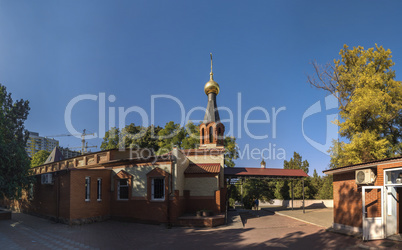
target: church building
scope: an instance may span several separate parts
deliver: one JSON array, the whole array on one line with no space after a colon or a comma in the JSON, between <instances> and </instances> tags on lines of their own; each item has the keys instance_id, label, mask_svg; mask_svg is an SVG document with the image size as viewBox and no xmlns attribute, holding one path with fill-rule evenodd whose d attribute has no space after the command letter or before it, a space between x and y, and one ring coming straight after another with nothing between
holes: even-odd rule
<instances>
[{"instance_id":1,"label":"church building","mask_svg":"<svg viewBox=\"0 0 402 250\"><path fill-rule=\"evenodd\" d=\"M218 83L213 80L212 57L210 79L205 85L204 89L208 99L206 111L203 122L200 127L200 145L198 149L181 150L175 147L170 153L163 155L153 155L146 149L132 150L109 150L92 153L61 160L56 157L43 165L33 168L32 173L35 181L26 192L22 199L13 201L7 200L0 201L1 205L69 224L76 224L113 218L128 221L135 221L153 223L165 223L175 225L212 226L223 224L225 220L224 212L226 208L226 190L224 178L224 156L225 150L223 144L225 127L220 121L216 100L220 90ZM206 217L195 217L197 211L210 211L213 215ZM56 151L53 155L60 155Z\"/></svg>"}]
</instances>

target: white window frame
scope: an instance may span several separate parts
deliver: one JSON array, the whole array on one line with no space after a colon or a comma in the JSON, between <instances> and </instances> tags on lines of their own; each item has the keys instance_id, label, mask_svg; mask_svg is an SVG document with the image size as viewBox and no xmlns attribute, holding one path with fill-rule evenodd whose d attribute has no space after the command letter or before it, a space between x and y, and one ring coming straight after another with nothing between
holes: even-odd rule
<instances>
[{"instance_id":1,"label":"white window frame","mask_svg":"<svg viewBox=\"0 0 402 250\"><path fill-rule=\"evenodd\" d=\"M102 201L102 178L98 178L97 181L97 201Z\"/></svg>"},{"instance_id":2,"label":"white window frame","mask_svg":"<svg viewBox=\"0 0 402 250\"><path fill-rule=\"evenodd\" d=\"M33 200L34 198L34 184L32 183L29 184L28 193L28 200Z\"/></svg>"},{"instance_id":3,"label":"white window frame","mask_svg":"<svg viewBox=\"0 0 402 250\"><path fill-rule=\"evenodd\" d=\"M165 199L165 179L164 177L160 177L158 178L152 178L151 189L152 189L151 192L151 200L156 201L164 201ZM156 179L161 180L163 180L163 197L159 198L155 198L154 196L155 190L155 181Z\"/></svg>"},{"instance_id":4,"label":"white window frame","mask_svg":"<svg viewBox=\"0 0 402 250\"><path fill-rule=\"evenodd\" d=\"M85 201L90 201L90 193L91 189L90 191L91 181L91 177L85 177Z\"/></svg>"},{"instance_id":5,"label":"white window frame","mask_svg":"<svg viewBox=\"0 0 402 250\"><path fill-rule=\"evenodd\" d=\"M129 191L129 179L118 179L117 192L117 200L121 200L123 201L128 200L129 196L130 192ZM128 193L127 197L128 195L128 197L123 199L120 198L120 188L122 187L120 183L121 180L125 180L127 181L127 185L123 185L123 187L127 187Z\"/></svg>"}]
</instances>

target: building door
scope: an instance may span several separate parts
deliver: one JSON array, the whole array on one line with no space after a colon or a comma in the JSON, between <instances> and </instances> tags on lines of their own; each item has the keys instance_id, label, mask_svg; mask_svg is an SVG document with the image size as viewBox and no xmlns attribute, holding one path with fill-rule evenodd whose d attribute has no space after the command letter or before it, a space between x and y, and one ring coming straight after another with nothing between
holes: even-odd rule
<instances>
[{"instance_id":1,"label":"building door","mask_svg":"<svg viewBox=\"0 0 402 250\"><path fill-rule=\"evenodd\" d=\"M402 220L402 215L401 213L402 207L399 202L402 197L402 188L398 187L397 189L396 187L397 193L397 233L400 234L401 234L402 229L401 218Z\"/></svg>"},{"instance_id":2,"label":"building door","mask_svg":"<svg viewBox=\"0 0 402 250\"><path fill-rule=\"evenodd\" d=\"M363 222L363 240L384 239L384 233L383 210L383 206L382 204L384 200L383 197L383 186L362 186L362 200Z\"/></svg>"}]
</instances>

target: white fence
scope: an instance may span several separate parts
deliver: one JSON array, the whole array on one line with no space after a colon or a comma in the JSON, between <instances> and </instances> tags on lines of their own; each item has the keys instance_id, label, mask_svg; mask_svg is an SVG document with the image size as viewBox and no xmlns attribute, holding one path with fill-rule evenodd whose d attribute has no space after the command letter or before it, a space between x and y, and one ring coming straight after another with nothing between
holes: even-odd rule
<instances>
[{"instance_id":1,"label":"white fence","mask_svg":"<svg viewBox=\"0 0 402 250\"><path fill-rule=\"evenodd\" d=\"M319 207L326 208L324 207L332 208L333 206L333 200L305 200L305 207L308 208L321 208ZM268 202L260 202L260 207L272 206L291 207L292 207L292 200L279 200L275 199ZM296 208L301 208L303 204L303 200L294 200L293 203L293 207Z\"/></svg>"}]
</instances>

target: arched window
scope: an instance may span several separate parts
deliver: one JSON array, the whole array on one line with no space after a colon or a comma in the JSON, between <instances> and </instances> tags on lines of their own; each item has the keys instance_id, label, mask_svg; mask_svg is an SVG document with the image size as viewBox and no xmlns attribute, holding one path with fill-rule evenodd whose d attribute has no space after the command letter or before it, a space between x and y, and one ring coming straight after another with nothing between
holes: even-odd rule
<instances>
[{"instance_id":1,"label":"arched window","mask_svg":"<svg viewBox=\"0 0 402 250\"><path fill-rule=\"evenodd\" d=\"M209 142L212 143L213 143L213 129L212 125L209 129Z\"/></svg>"},{"instance_id":2,"label":"arched window","mask_svg":"<svg viewBox=\"0 0 402 250\"><path fill-rule=\"evenodd\" d=\"M202 128L201 132L201 136L202 144L205 144L204 140L205 136L204 128Z\"/></svg>"}]
</instances>

